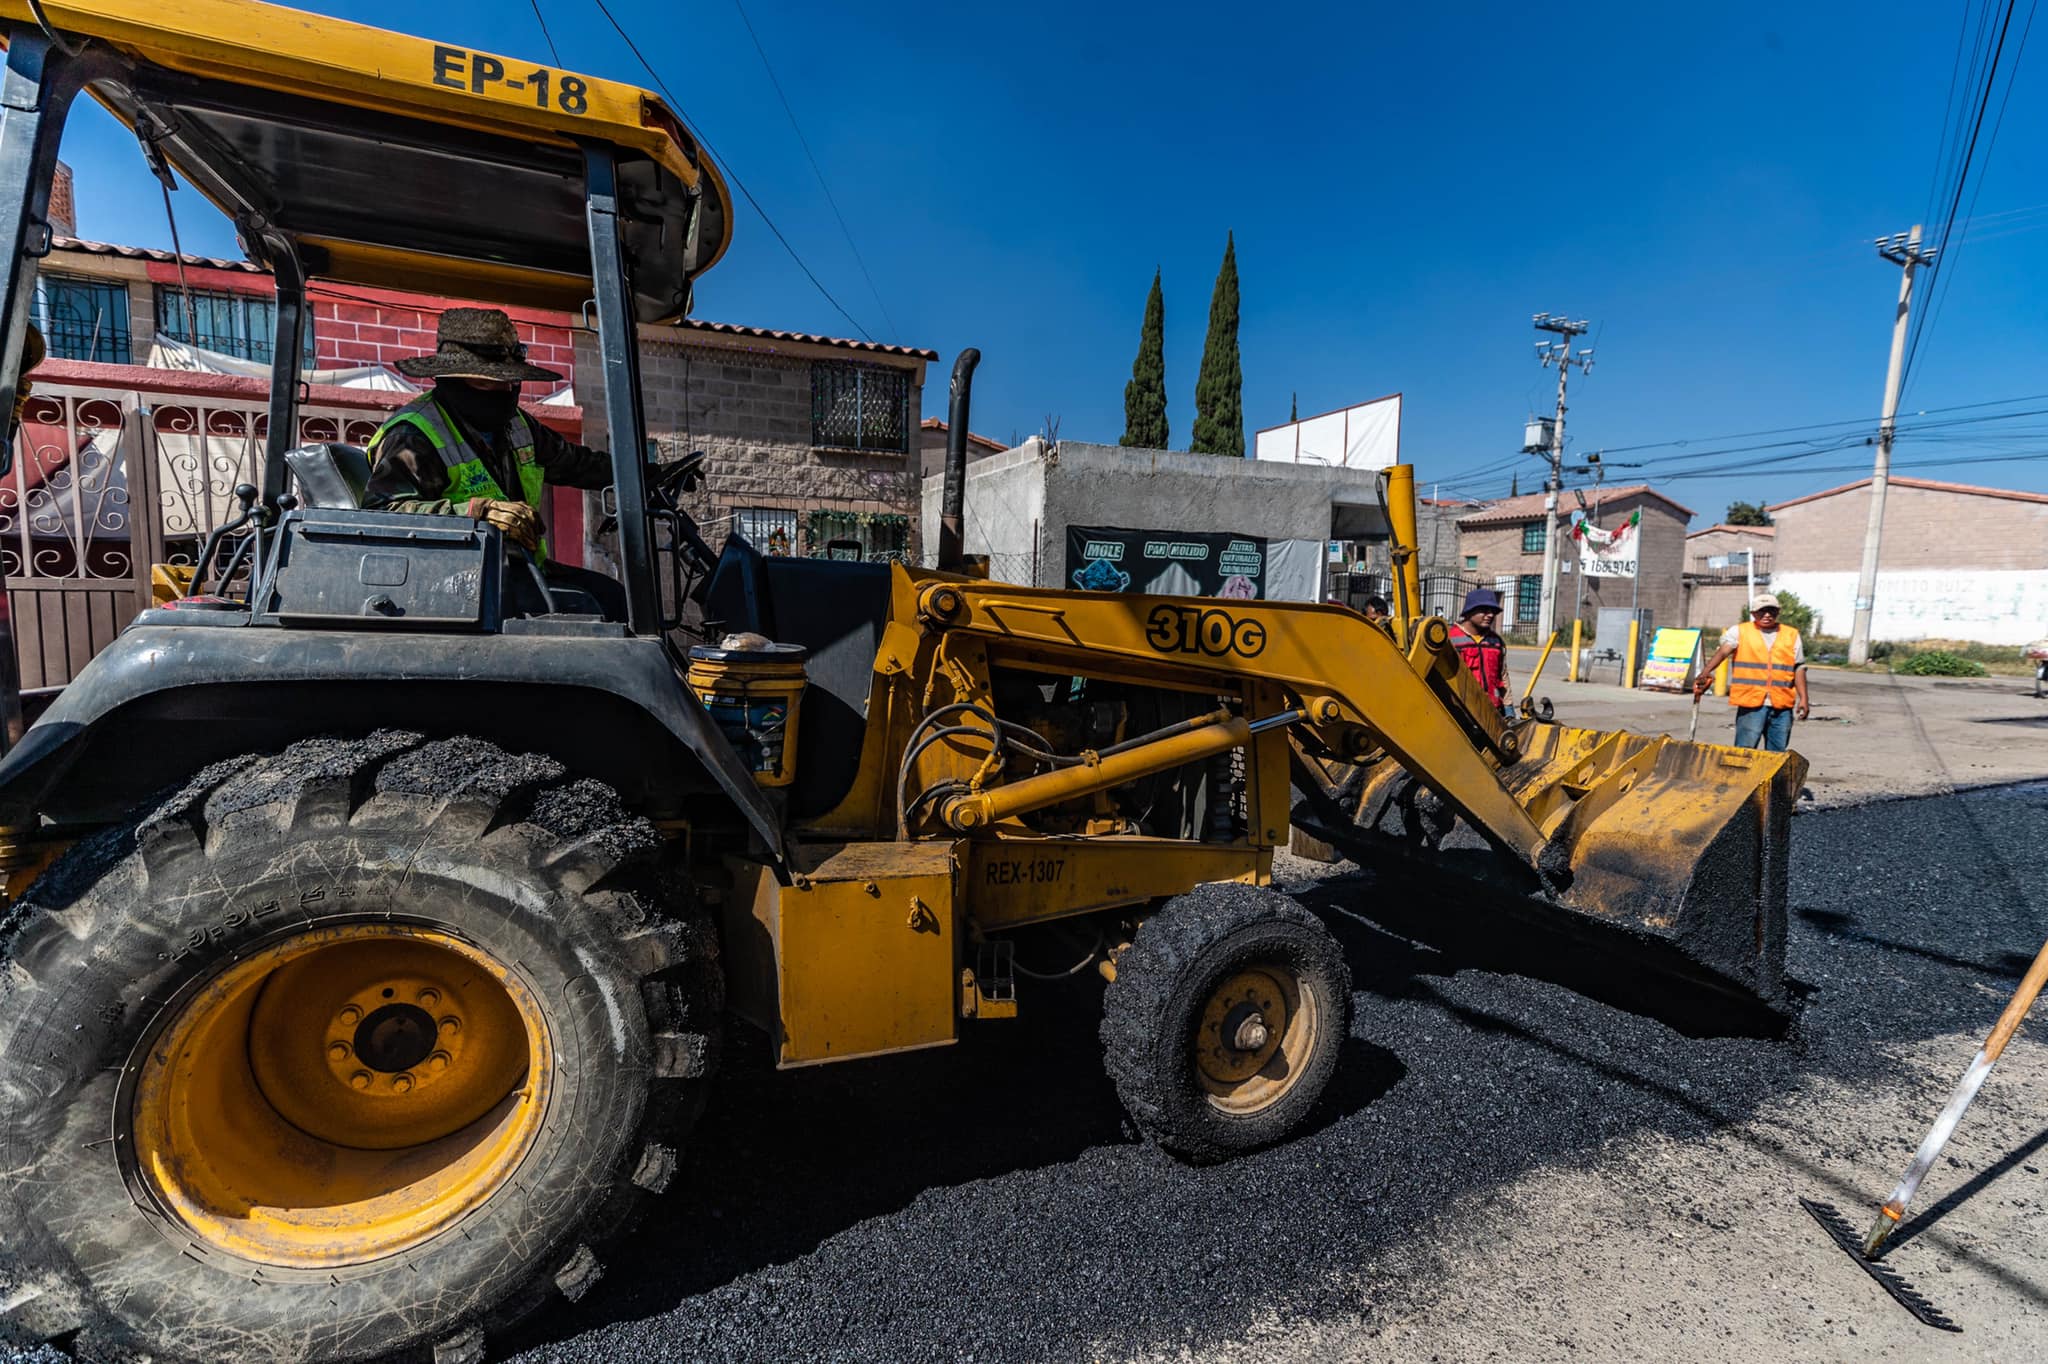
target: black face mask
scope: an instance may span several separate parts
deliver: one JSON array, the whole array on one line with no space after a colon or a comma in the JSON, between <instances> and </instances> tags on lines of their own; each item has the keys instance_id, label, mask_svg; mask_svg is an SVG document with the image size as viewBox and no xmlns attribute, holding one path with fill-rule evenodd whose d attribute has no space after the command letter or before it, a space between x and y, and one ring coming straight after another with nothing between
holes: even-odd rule
<instances>
[{"instance_id":1,"label":"black face mask","mask_svg":"<svg viewBox=\"0 0 2048 1364\"><path fill-rule=\"evenodd\" d=\"M435 398L464 425L481 434L495 436L503 432L517 412L519 393L518 389L500 390L481 389L460 380L444 380L436 384Z\"/></svg>"}]
</instances>

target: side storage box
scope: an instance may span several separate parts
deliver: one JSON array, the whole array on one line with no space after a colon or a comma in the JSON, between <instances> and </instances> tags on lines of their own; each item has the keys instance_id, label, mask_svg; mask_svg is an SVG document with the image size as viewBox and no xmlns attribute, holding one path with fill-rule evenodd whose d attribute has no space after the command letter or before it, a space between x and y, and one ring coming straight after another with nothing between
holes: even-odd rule
<instances>
[{"instance_id":1,"label":"side storage box","mask_svg":"<svg viewBox=\"0 0 2048 1364\"><path fill-rule=\"evenodd\" d=\"M778 1066L786 1067L943 1045L956 1040L959 972L955 899L958 858L952 840L917 843L863 843L805 850L823 858L796 886L782 887L766 865L729 858L734 885L723 912L729 1004L740 1016L764 1028L776 1042Z\"/></svg>"}]
</instances>

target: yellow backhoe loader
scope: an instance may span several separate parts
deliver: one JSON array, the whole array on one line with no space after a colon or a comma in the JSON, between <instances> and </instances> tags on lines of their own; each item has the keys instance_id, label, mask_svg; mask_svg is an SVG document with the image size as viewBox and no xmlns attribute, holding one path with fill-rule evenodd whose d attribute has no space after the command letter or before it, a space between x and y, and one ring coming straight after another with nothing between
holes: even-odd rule
<instances>
[{"instance_id":1,"label":"yellow backhoe loader","mask_svg":"<svg viewBox=\"0 0 2048 1364\"><path fill-rule=\"evenodd\" d=\"M1337 607L1032 590L957 571L972 351L956 367L940 571L762 556L738 539L707 547L680 505L701 461L647 466L635 324L678 318L730 237L731 203L717 169L654 94L540 64L237 0L0 0L7 69L0 92L0 389L17 381L65 111L84 92L135 132L151 164L219 205L278 288L264 483L198 555L188 594L140 614L0 760L0 1312L0 1331L85 1339L160 1361L481 1359L492 1331L554 1298L585 1294L638 1205L670 1183L732 1015L763 1030L786 1068L938 1046L1039 1004L1015 959L1055 932L1079 941L1103 976L1104 1061L1136 1126L1189 1159L1211 1160L1285 1137L1317 1100L1355 1023L1346 960L1319 920L1270 885L1294 816L1380 874L1428 876L1423 918L1459 911L1483 924L1537 923L1728 999L1781 1000L1786 827L1801 760L1501 717L1416 605L1410 562L1391 632ZM515 614L507 576L532 570L491 524L363 509L364 452L295 442L307 278L577 311L594 320L628 620L612 624L539 586L547 610ZM1397 542L1414 544L1409 471L1393 470L1388 494Z\"/></svg>"}]
</instances>

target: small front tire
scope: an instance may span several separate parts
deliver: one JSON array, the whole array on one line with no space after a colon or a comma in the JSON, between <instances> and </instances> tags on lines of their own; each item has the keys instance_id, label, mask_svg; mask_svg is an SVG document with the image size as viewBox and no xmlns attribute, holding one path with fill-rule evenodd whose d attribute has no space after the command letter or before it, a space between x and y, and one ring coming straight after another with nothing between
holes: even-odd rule
<instances>
[{"instance_id":1,"label":"small front tire","mask_svg":"<svg viewBox=\"0 0 2048 1364\"><path fill-rule=\"evenodd\" d=\"M1219 882L1175 898L1146 920L1117 962L1116 976L1106 993L1101 1031L1106 1067L1129 1114L1148 1138L1190 1160L1215 1161L1283 1139L1308 1115L1332 1076L1351 1024L1351 981L1341 950L1320 920L1289 898L1269 889Z\"/></svg>"}]
</instances>

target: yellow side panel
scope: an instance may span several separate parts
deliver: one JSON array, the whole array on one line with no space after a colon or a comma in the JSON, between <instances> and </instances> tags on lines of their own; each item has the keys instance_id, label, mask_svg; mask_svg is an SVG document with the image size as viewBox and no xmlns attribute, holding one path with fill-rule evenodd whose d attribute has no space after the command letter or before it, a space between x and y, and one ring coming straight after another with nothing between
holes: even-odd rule
<instances>
[{"instance_id":1,"label":"yellow side panel","mask_svg":"<svg viewBox=\"0 0 2048 1364\"><path fill-rule=\"evenodd\" d=\"M1271 848L1125 836L1076 836L967 842L962 908L983 930L1009 927L1179 894L1207 881L1235 881L1262 884L1270 880Z\"/></svg>"},{"instance_id":2,"label":"yellow side panel","mask_svg":"<svg viewBox=\"0 0 2048 1364\"><path fill-rule=\"evenodd\" d=\"M781 887L761 871L739 877L739 894L750 896L747 923L728 916L728 950L741 958L730 965L746 1017L758 1013L759 946L772 946L776 1019L768 1020L778 1048L778 1066L787 1067L941 1045L956 1040L957 980L953 842L872 843L806 851L824 857L797 886Z\"/></svg>"}]
</instances>

